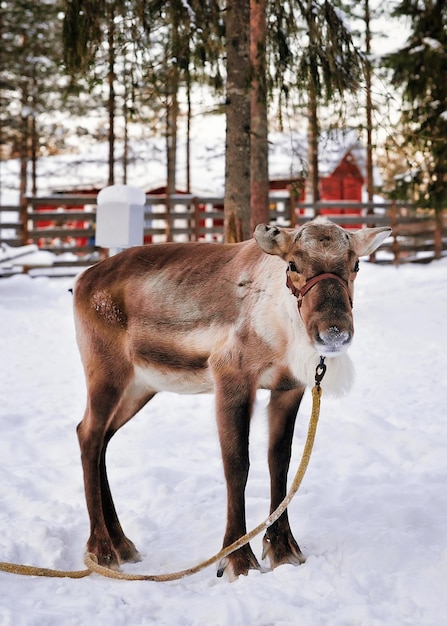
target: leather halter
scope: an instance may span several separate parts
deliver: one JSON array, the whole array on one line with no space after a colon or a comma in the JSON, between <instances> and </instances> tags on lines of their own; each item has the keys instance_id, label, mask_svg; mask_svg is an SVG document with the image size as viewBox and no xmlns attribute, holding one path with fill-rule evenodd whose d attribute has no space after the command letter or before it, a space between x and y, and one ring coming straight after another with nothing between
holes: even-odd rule
<instances>
[{"instance_id":1,"label":"leather halter","mask_svg":"<svg viewBox=\"0 0 447 626\"><path fill-rule=\"evenodd\" d=\"M339 276L333 273L325 273L319 274L307 280L302 288L298 288L293 285L288 268L287 273L287 279L286 284L293 295L297 298L298 310L300 311L304 295L313 287L322 280L332 279L338 281L343 287L347 294L352 309L353 305L352 300L347 282Z\"/></svg>"}]
</instances>

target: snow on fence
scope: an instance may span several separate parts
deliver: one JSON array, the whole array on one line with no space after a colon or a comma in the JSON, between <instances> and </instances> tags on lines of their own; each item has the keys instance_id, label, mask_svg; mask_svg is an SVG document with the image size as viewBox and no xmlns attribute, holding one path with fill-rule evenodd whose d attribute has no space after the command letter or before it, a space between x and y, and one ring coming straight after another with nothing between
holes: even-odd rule
<instances>
[{"instance_id":1,"label":"snow on fence","mask_svg":"<svg viewBox=\"0 0 447 626\"><path fill-rule=\"evenodd\" d=\"M431 212L398 202L364 203L336 201L312 204L295 202L288 194L273 194L270 199L270 222L283 226L296 226L319 214L323 214L346 228L359 228L366 225L391 225L394 234L382 246L378 260L399 263L410 261L426 261L440 257L447 248L447 213L436 216ZM97 194L82 194L70 195L56 194L51 196L28 198L28 207L0 207L0 245L14 247L32 244L55 255L55 265L73 268L92 264L108 253L95 245L95 234ZM147 195L144 222L144 243L152 243L167 241L222 241L224 228L223 197L198 197L191 195L173 195L168 203L165 195ZM24 265L22 271L30 269Z\"/></svg>"}]
</instances>

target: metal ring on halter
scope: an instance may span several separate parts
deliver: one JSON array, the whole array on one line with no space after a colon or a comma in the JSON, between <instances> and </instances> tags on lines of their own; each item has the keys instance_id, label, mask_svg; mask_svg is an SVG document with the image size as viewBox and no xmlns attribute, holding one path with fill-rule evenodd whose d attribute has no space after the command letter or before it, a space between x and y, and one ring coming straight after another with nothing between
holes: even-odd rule
<instances>
[{"instance_id":1,"label":"metal ring on halter","mask_svg":"<svg viewBox=\"0 0 447 626\"><path fill-rule=\"evenodd\" d=\"M325 358L326 357L320 356L320 363L317 365L315 373L315 383L318 387L319 386L326 372L326 366L324 362Z\"/></svg>"}]
</instances>

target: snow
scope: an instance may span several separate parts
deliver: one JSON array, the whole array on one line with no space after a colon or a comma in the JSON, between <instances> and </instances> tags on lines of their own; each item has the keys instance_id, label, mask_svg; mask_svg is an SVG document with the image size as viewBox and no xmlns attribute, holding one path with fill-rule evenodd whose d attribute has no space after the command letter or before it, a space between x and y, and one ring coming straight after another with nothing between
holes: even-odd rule
<instances>
[{"instance_id":1,"label":"snow","mask_svg":"<svg viewBox=\"0 0 447 626\"><path fill-rule=\"evenodd\" d=\"M0 243L0 273L5 269L26 265L30 266L34 265L43 266L50 266L54 263L55 255L48 251L39 250L37 244L31 244L23 246L12 247L5 243Z\"/></svg>"},{"instance_id":2,"label":"snow","mask_svg":"<svg viewBox=\"0 0 447 626\"><path fill-rule=\"evenodd\" d=\"M294 533L308 560L300 568L287 565L267 573L252 572L231 584L216 577L214 566L176 583L120 582L93 576L81 580L30 578L0 573L0 623L4 626L132 625L225 626L328 626L439 626L446 623L447 537L447 456L444 450L447 432L447 336L446 259L426 266L382 267L362 263L357 283L355 304L356 336L351 352L357 371L355 388L340 400L323 394L321 415L314 451L302 487L288 509ZM0 454L0 559L54 568L81 569L88 527L75 427L82 415L85 398L84 379L74 339L70 280L17 276L0 280L1 425ZM108 464L114 497L124 528L144 555L142 563L126 567L127 571L154 573L173 571L195 564L220 550L225 520L225 490L211 396L179 396L161 393L129 424L118 433L110 445ZM269 488L266 461L266 393L259 393L252 425L251 468L247 494L248 526L253 527L267 517ZM308 392L301 407L294 442L291 478L298 464L310 413L310 396ZM260 558L261 537L251 543Z\"/></svg>"},{"instance_id":3,"label":"snow","mask_svg":"<svg viewBox=\"0 0 447 626\"><path fill-rule=\"evenodd\" d=\"M444 51L444 47L442 43L438 40L431 37L424 37L422 40L425 45L433 50L436 50L442 52Z\"/></svg>"}]
</instances>

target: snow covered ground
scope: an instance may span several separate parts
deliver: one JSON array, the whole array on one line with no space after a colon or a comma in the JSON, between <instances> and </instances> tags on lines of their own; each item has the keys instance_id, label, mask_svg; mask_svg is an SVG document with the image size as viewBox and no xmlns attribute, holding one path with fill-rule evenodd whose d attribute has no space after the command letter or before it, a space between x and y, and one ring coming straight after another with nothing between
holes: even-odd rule
<instances>
[{"instance_id":1,"label":"snow covered ground","mask_svg":"<svg viewBox=\"0 0 447 626\"><path fill-rule=\"evenodd\" d=\"M323 395L320 423L311 463L300 491L290 506L291 525L308 561L302 567L284 566L265 574L254 572L232 584L216 577L213 566L188 579L170 583L120 582L93 576L80 580L29 578L0 573L0 622L2 626L136 625L221 626L440 626L447 623L447 288L447 259L427 266L377 267L363 263L357 280L355 308L356 338L351 352L357 371L355 388L340 400ZM81 569L88 528L75 426L82 416L85 397L83 375L74 339L68 279L29 278L21 275L0 280L0 422L0 559L55 568ZM189 397L161 394L115 437L109 449L109 471L116 503L126 532L144 555L143 561L126 570L153 573L182 569L215 553L221 546L225 520L225 490L211 396ZM252 425L251 470L247 494L248 524L252 528L268 514L268 482L266 462L266 394L260 392ZM292 475L298 465L310 410L310 395L306 394L295 435ZM260 558L261 538L251 543Z\"/></svg>"}]
</instances>

